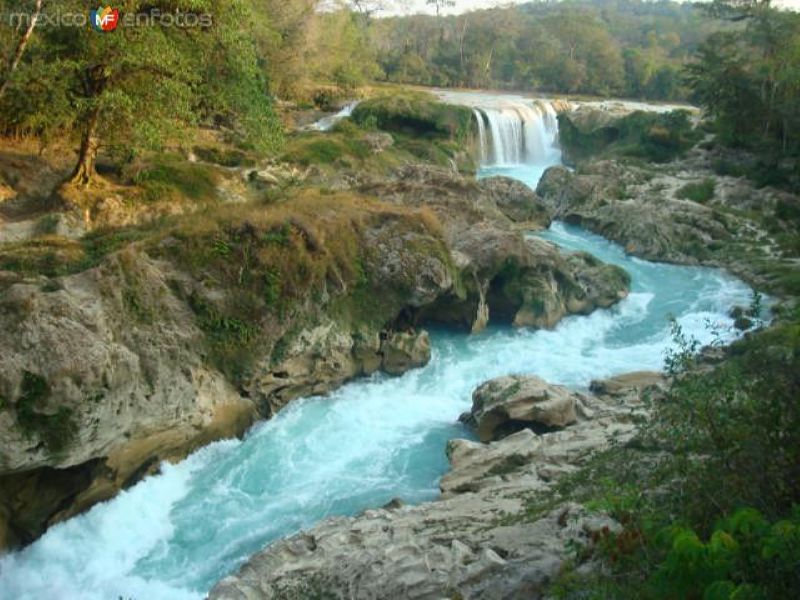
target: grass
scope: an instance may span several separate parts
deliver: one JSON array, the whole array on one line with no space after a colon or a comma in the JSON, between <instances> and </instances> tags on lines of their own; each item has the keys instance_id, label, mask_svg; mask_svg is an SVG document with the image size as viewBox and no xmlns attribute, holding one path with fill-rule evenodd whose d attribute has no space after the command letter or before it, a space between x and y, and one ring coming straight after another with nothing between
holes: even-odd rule
<instances>
[{"instance_id":1,"label":"grass","mask_svg":"<svg viewBox=\"0 0 800 600\"><path fill-rule=\"evenodd\" d=\"M194 154L201 160L210 163L230 168L239 167L247 167L255 165L255 160L244 151L234 148L227 148L217 145L213 146L195 146L193 149Z\"/></svg>"},{"instance_id":2,"label":"grass","mask_svg":"<svg viewBox=\"0 0 800 600\"><path fill-rule=\"evenodd\" d=\"M55 277L78 273L99 265L106 256L123 248L134 242L149 238L153 233L154 227L132 227L130 228L99 230L91 233L78 240L72 240L56 236L46 236L28 241L3 245L0 249L0 269L19 273L24 276L32 276L43 275L49 277Z\"/></svg>"},{"instance_id":3,"label":"grass","mask_svg":"<svg viewBox=\"0 0 800 600\"><path fill-rule=\"evenodd\" d=\"M177 155L164 154L153 157L146 166L132 175L132 182L141 188L141 197L148 202L188 199L195 201L210 200L215 199L219 176L211 166L190 162Z\"/></svg>"}]
</instances>

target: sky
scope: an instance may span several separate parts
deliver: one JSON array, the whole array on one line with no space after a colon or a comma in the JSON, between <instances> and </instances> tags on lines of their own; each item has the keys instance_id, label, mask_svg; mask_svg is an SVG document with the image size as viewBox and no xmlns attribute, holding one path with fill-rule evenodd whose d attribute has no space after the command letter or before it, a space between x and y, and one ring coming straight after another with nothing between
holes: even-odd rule
<instances>
[{"instance_id":1,"label":"sky","mask_svg":"<svg viewBox=\"0 0 800 600\"><path fill-rule=\"evenodd\" d=\"M487 8L517 3L523 3L531 0L456 0L456 7L446 9L445 14L453 14L481 8ZM405 5L404 9L390 11L394 14L407 14L417 12L435 14L435 9L431 6L426 6L426 0L402 0L397 4ZM773 4L778 7L792 8L794 10L800 10L800 0L773 0Z\"/></svg>"}]
</instances>

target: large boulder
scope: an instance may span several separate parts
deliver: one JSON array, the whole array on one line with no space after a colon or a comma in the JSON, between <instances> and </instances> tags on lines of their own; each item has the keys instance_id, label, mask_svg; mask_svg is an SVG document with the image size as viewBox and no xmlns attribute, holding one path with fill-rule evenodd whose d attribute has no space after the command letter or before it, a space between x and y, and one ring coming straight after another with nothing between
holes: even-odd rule
<instances>
[{"instance_id":1,"label":"large boulder","mask_svg":"<svg viewBox=\"0 0 800 600\"><path fill-rule=\"evenodd\" d=\"M506 177L491 177L480 180L479 186L487 198L491 200L503 214L515 223L522 223L537 228L545 228L549 226L550 220L546 210L542 206L537 194L528 186L517 180Z\"/></svg>"},{"instance_id":2,"label":"large boulder","mask_svg":"<svg viewBox=\"0 0 800 600\"><path fill-rule=\"evenodd\" d=\"M563 387L549 384L540 378L532 376L506 376L487 381L473 392L473 406L470 414L480 440L485 442L502 438L512 432L527 428L542 432L562 428L576 422L576 394Z\"/></svg>"}]
</instances>

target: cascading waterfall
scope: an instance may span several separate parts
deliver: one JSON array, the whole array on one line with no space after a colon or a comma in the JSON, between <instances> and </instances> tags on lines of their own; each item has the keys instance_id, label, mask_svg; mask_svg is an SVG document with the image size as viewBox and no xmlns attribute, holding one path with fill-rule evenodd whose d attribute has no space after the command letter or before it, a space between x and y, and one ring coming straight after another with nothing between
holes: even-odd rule
<instances>
[{"instance_id":1,"label":"cascading waterfall","mask_svg":"<svg viewBox=\"0 0 800 600\"><path fill-rule=\"evenodd\" d=\"M488 103L473 109L478 126L481 164L485 167L508 167L518 165L552 165L560 162L560 152L558 148L558 128L557 115L551 104L545 101L536 101L531 104L520 101L510 102L506 101L502 103Z\"/></svg>"}]
</instances>

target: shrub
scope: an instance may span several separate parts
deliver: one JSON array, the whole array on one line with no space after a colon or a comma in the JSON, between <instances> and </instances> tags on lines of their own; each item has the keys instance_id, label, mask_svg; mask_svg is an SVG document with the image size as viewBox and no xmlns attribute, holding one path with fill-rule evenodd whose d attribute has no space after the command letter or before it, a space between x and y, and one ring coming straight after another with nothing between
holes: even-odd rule
<instances>
[{"instance_id":1,"label":"shrub","mask_svg":"<svg viewBox=\"0 0 800 600\"><path fill-rule=\"evenodd\" d=\"M667 162L682 154L694 145L700 138L702 134L694 130L688 111L679 110L666 113L657 113L637 111L598 127L576 125L567 113L559 116L561 144L574 159L583 159L598 154L623 156L648 160L654 162Z\"/></svg>"},{"instance_id":2,"label":"shrub","mask_svg":"<svg viewBox=\"0 0 800 600\"><path fill-rule=\"evenodd\" d=\"M688 183L679 189L676 194L678 198L686 199L701 203L705 203L709 201L714 197L715 191L715 181L709 177L699 182Z\"/></svg>"},{"instance_id":3,"label":"shrub","mask_svg":"<svg viewBox=\"0 0 800 600\"><path fill-rule=\"evenodd\" d=\"M751 508L740 509L730 517L719 521L706 542L690 527L674 526L661 531L657 543L666 550L666 555L648 581L654 597L667 599L704 598L715 600L738 600L770 598L792 598L800 586L800 507L795 507L790 517L770 524L758 511Z\"/></svg>"}]
</instances>

